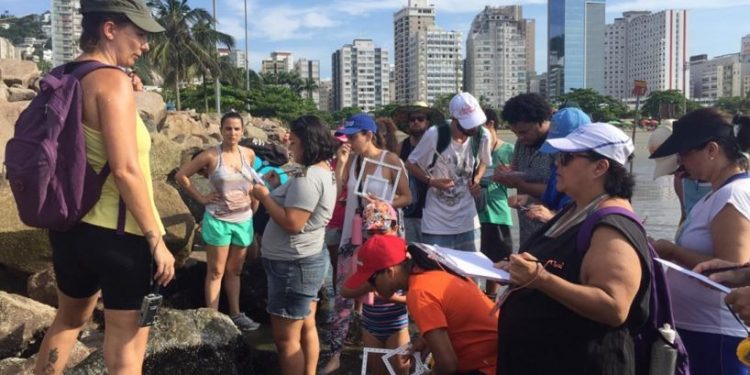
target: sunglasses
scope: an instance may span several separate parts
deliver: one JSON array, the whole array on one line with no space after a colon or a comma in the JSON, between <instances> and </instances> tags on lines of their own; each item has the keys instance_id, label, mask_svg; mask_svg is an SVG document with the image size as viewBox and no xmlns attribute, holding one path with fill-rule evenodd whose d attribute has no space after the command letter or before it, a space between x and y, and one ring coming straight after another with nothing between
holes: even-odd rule
<instances>
[{"instance_id":1,"label":"sunglasses","mask_svg":"<svg viewBox=\"0 0 750 375\"><path fill-rule=\"evenodd\" d=\"M410 123L411 122L418 121L422 122L426 120L426 117L424 116L413 116L409 118Z\"/></svg>"},{"instance_id":2,"label":"sunglasses","mask_svg":"<svg viewBox=\"0 0 750 375\"><path fill-rule=\"evenodd\" d=\"M568 165L571 161L577 157L585 158L589 160L595 160L594 157L587 153L560 152L558 152L555 157L560 166L564 166Z\"/></svg>"}]
</instances>

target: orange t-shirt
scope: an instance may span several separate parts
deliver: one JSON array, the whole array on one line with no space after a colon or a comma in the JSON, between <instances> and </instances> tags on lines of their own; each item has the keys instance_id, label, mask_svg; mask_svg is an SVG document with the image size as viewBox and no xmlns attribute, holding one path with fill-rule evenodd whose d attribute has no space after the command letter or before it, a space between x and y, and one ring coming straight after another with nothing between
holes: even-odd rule
<instances>
[{"instance_id":1,"label":"orange t-shirt","mask_svg":"<svg viewBox=\"0 0 750 375\"><path fill-rule=\"evenodd\" d=\"M422 335L432 330L442 328L446 329L458 360L458 372L478 370L485 374L495 374L498 337L497 333L498 313L490 314L494 304L472 281L463 279L442 271L429 271L410 275L407 299L408 312L417 325Z\"/></svg>"}]
</instances>

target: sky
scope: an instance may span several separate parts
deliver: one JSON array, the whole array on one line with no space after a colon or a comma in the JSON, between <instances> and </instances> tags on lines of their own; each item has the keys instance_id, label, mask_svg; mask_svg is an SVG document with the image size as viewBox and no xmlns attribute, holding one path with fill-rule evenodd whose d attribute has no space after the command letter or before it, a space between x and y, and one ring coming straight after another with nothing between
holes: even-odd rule
<instances>
[{"instance_id":1,"label":"sky","mask_svg":"<svg viewBox=\"0 0 750 375\"><path fill-rule=\"evenodd\" d=\"M261 60L268 57L272 51L292 51L294 59L303 58L320 60L321 79L331 78L331 53L358 38L372 39L377 47L385 47L389 52L393 64L393 14L407 4L407 0L187 0L189 6L212 11L212 1L216 3L219 30L234 36L238 48L245 49L244 7L247 3L249 61L250 67L257 71ZM750 34L750 0L607 0L606 22L611 23L625 11L640 10L688 9L688 55L706 54L710 57L739 52L741 36ZM440 28L462 32L464 43L473 18L486 6L522 5L524 18L536 19L536 68L538 73L546 71L547 1L543 0L431 0L437 11L436 23ZM52 0L0 0L0 12L8 11L17 16L48 11Z\"/></svg>"}]
</instances>

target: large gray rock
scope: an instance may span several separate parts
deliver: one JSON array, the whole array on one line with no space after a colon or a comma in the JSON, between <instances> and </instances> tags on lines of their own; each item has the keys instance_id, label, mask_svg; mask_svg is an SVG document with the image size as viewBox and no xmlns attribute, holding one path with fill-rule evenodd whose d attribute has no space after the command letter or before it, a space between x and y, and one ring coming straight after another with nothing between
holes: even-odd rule
<instances>
[{"instance_id":1,"label":"large gray rock","mask_svg":"<svg viewBox=\"0 0 750 375\"><path fill-rule=\"evenodd\" d=\"M196 221L188 208L175 188L164 181L154 181L154 199L166 232L164 239L166 245L174 255L178 267L182 265L189 256L192 249L193 239L196 227Z\"/></svg>"},{"instance_id":2,"label":"large gray rock","mask_svg":"<svg viewBox=\"0 0 750 375\"><path fill-rule=\"evenodd\" d=\"M46 231L26 226L20 221L14 199L7 183L1 183L0 188L0 222L0 263L15 271L31 274L41 271L47 266L51 258L51 250Z\"/></svg>"},{"instance_id":3,"label":"large gray rock","mask_svg":"<svg viewBox=\"0 0 750 375\"><path fill-rule=\"evenodd\" d=\"M175 168L179 168L181 164L181 155L183 150L183 146L173 141L163 134L157 133L152 133L152 143L150 157L152 177L156 180L164 180Z\"/></svg>"},{"instance_id":4,"label":"large gray rock","mask_svg":"<svg viewBox=\"0 0 750 375\"><path fill-rule=\"evenodd\" d=\"M36 96L36 92L31 89L15 87L9 87L8 90L8 102L28 101L32 99Z\"/></svg>"},{"instance_id":5,"label":"large gray rock","mask_svg":"<svg viewBox=\"0 0 750 375\"><path fill-rule=\"evenodd\" d=\"M51 264L44 269L28 277L26 285L27 285L27 293L28 297L34 300L50 306L58 307L56 279L53 267Z\"/></svg>"},{"instance_id":6,"label":"large gray rock","mask_svg":"<svg viewBox=\"0 0 750 375\"><path fill-rule=\"evenodd\" d=\"M144 91L135 93L136 104L138 111L150 132L154 132L161 127L167 115L166 107L163 98L160 94L153 92L147 92Z\"/></svg>"},{"instance_id":7,"label":"large gray rock","mask_svg":"<svg viewBox=\"0 0 750 375\"><path fill-rule=\"evenodd\" d=\"M269 140L269 135L263 130L254 126L246 126L245 129L244 134L245 138L258 139L259 139L265 142Z\"/></svg>"},{"instance_id":8,"label":"large gray rock","mask_svg":"<svg viewBox=\"0 0 750 375\"><path fill-rule=\"evenodd\" d=\"M1 361L0 362L0 375L34 375L34 370L38 354L35 354L28 358L7 358ZM70 369L74 367L91 354L95 349L87 347L79 342L76 342L66 364L65 368Z\"/></svg>"},{"instance_id":9,"label":"large gray rock","mask_svg":"<svg viewBox=\"0 0 750 375\"><path fill-rule=\"evenodd\" d=\"M192 114L189 112L176 112L172 113L169 113L164 122L163 126L159 130L160 133L166 135L169 139L173 139L181 135L188 136L194 134L204 134L205 128L198 120L194 119Z\"/></svg>"},{"instance_id":10,"label":"large gray rock","mask_svg":"<svg viewBox=\"0 0 750 375\"><path fill-rule=\"evenodd\" d=\"M5 84L4 82L0 81L0 102L7 102L8 100L8 88Z\"/></svg>"},{"instance_id":11,"label":"large gray rock","mask_svg":"<svg viewBox=\"0 0 750 375\"><path fill-rule=\"evenodd\" d=\"M3 95L7 95L7 88L0 82L0 165L4 164L5 154L5 148L8 140L12 137L15 123L22 111L28 106L29 102L20 101L20 102L7 103L2 99Z\"/></svg>"},{"instance_id":12,"label":"large gray rock","mask_svg":"<svg viewBox=\"0 0 750 375\"><path fill-rule=\"evenodd\" d=\"M227 316L209 309L187 310L177 310L162 308L159 314L157 322L151 329L143 371L144 374L200 374L204 375L221 374L249 374L256 373L252 370L253 354L245 344L239 331ZM91 355L67 374L74 375L89 375L106 373L102 354L100 350Z\"/></svg>"},{"instance_id":13,"label":"large gray rock","mask_svg":"<svg viewBox=\"0 0 750 375\"><path fill-rule=\"evenodd\" d=\"M28 87L31 81L35 78L41 76L37 66L33 61L10 59L0 59L0 73L2 74L0 77L9 87L15 84L19 84L24 87Z\"/></svg>"},{"instance_id":14,"label":"large gray rock","mask_svg":"<svg viewBox=\"0 0 750 375\"><path fill-rule=\"evenodd\" d=\"M55 315L55 309L25 297L0 291L0 359L11 357L20 357L34 352L40 343L46 330L51 324Z\"/></svg>"}]
</instances>

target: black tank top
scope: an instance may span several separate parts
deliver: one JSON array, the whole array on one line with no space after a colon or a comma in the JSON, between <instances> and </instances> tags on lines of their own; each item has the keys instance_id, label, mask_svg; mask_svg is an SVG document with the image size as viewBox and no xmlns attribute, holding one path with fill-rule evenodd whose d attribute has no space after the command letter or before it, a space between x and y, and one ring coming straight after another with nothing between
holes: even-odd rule
<instances>
[{"instance_id":1,"label":"black tank top","mask_svg":"<svg viewBox=\"0 0 750 375\"><path fill-rule=\"evenodd\" d=\"M414 199L415 195L417 199L416 203L412 203L404 209L404 217L409 218L422 218L422 215L428 188L426 184L410 174L409 179L411 192ZM402 161L407 162L410 155L414 148L408 137L401 142L401 148L399 156Z\"/></svg>"},{"instance_id":2,"label":"black tank top","mask_svg":"<svg viewBox=\"0 0 750 375\"><path fill-rule=\"evenodd\" d=\"M637 250L642 269L642 279L625 324L615 328L585 318L543 293L532 289L522 289L512 293L502 307L499 322L498 362L497 373L505 375L563 374L630 375L635 374L635 362L633 342L629 327L641 327L647 319L650 293L650 268L648 244L645 234L631 219L616 215L610 215L602 219L599 225L606 225L622 233ZM568 281L580 284L580 274L582 258L576 247L576 236L582 224L576 225L555 239L541 235L562 216L560 212L521 248L527 250L541 261L554 260L557 267L548 264L546 270ZM565 211L572 209L572 204Z\"/></svg>"}]
</instances>

